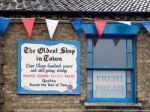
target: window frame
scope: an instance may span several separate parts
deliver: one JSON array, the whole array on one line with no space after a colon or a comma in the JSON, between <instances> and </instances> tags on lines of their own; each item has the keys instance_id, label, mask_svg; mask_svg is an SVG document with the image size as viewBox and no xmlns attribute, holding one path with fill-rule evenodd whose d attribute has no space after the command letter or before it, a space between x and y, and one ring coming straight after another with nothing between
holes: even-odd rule
<instances>
[{"instance_id":1,"label":"window frame","mask_svg":"<svg viewBox=\"0 0 150 112\"><path fill-rule=\"evenodd\" d=\"M135 88L136 83L135 78L136 80L135 75L135 40L136 42L135 38L131 37L133 38L124 37L126 38L105 38L107 37L103 38L104 39L125 39L126 41L126 62L128 61L127 56L128 58L127 52L128 54L127 45L127 41L129 38L132 42L132 66L130 69L127 64L126 67L108 67L110 68L104 67L93 67L94 59L94 47L92 42L92 52L89 52L88 49L88 39L91 39L92 41L92 38L86 38L86 59L87 59L88 59L88 53L92 53L92 67L87 66L89 65L87 60L86 60L86 89L87 102L105 102L109 103L111 102L118 103L116 102L121 103L136 103L136 86ZM93 92L94 94L93 86L94 88L93 81L93 71L96 70L118 70L122 71L120 70L126 71L126 98L93 98ZM130 71L131 72L131 76L132 92L132 96L131 98L127 98L127 83L128 85L127 79L127 77L128 79L127 74L128 76L127 71ZM88 73L87 75L88 70L92 70L92 97L88 97Z\"/></svg>"}]
</instances>

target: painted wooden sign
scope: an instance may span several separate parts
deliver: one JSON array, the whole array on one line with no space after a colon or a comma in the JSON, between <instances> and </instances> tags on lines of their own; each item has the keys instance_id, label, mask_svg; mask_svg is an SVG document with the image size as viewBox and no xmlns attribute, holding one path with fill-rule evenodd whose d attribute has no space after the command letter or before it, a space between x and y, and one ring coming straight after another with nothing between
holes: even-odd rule
<instances>
[{"instance_id":1,"label":"painted wooden sign","mask_svg":"<svg viewBox=\"0 0 150 112\"><path fill-rule=\"evenodd\" d=\"M25 41L19 40L18 43L18 94L80 94L80 42L76 41L66 41L68 42L60 41Z\"/></svg>"},{"instance_id":2,"label":"painted wooden sign","mask_svg":"<svg viewBox=\"0 0 150 112\"><path fill-rule=\"evenodd\" d=\"M94 81L92 82L94 82L93 86L94 84L94 98L126 98L126 72L124 71L107 71L103 70L105 71L94 71L94 76L93 74L94 78L93 76Z\"/></svg>"}]
</instances>

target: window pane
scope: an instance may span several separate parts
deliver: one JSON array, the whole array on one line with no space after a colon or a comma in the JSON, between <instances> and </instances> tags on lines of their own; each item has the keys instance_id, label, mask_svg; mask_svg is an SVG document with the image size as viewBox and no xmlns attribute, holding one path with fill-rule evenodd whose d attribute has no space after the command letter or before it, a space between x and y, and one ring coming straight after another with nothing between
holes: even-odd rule
<instances>
[{"instance_id":1,"label":"window pane","mask_svg":"<svg viewBox=\"0 0 150 112\"><path fill-rule=\"evenodd\" d=\"M88 53L87 56L87 65L88 67L92 67L92 53Z\"/></svg>"},{"instance_id":2,"label":"window pane","mask_svg":"<svg viewBox=\"0 0 150 112\"><path fill-rule=\"evenodd\" d=\"M132 60L133 62L132 58L132 54L130 52L128 55L128 67L131 68L132 66Z\"/></svg>"},{"instance_id":3,"label":"window pane","mask_svg":"<svg viewBox=\"0 0 150 112\"><path fill-rule=\"evenodd\" d=\"M131 98L132 96L132 84L128 84L127 89L127 98Z\"/></svg>"},{"instance_id":4,"label":"window pane","mask_svg":"<svg viewBox=\"0 0 150 112\"><path fill-rule=\"evenodd\" d=\"M87 93L88 97L92 97L92 84L88 84L87 87L87 89L88 93L87 91L88 95Z\"/></svg>"},{"instance_id":5,"label":"window pane","mask_svg":"<svg viewBox=\"0 0 150 112\"><path fill-rule=\"evenodd\" d=\"M128 52L132 52L132 40L127 40L127 46Z\"/></svg>"},{"instance_id":6,"label":"window pane","mask_svg":"<svg viewBox=\"0 0 150 112\"><path fill-rule=\"evenodd\" d=\"M127 94L127 98L132 98L132 91L128 91Z\"/></svg>"},{"instance_id":7,"label":"window pane","mask_svg":"<svg viewBox=\"0 0 150 112\"><path fill-rule=\"evenodd\" d=\"M110 71L106 70L94 70L93 73L93 92L94 90L93 97L96 98L126 98L126 71L114 71L108 70Z\"/></svg>"},{"instance_id":8,"label":"window pane","mask_svg":"<svg viewBox=\"0 0 150 112\"><path fill-rule=\"evenodd\" d=\"M95 66L108 67L125 67L126 65L126 40L122 39L119 39L119 41L116 46L115 43L113 39L99 39L95 47L94 48L94 64Z\"/></svg>"},{"instance_id":9,"label":"window pane","mask_svg":"<svg viewBox=\"0 0 150 112\"><path fill-rule=\"evenodd\" d=\"M129 91L133 90L132 89L132 84L128 84L127 89Z\"/></svg>"},{"instance_id":10,"label":"window pane","mask_svg":"<svg viewBox=\"0 0 150 112\"><path fill-rule=\"evenodd\" d=\"M92 83L92 70L88 70L87 73L87 81L88 83Z\"/></svg>"},{"instance_id":11,"label":"window pane","mask_svg":"<svg viewBox=\"0 0 150 112\"><path fill-rule=\"evenodd\" d=\"M88 52L92 52L92 39L88 39Z\"/></svg>"},{"instance_id":12,"label":"window pane","mask_svg":"<svg viewBox=\"0 0 150 112\"><path fill-rule=\"evenodd\" d=\"M132 83L131 80L131 71L127 71L127 81L128 83Z\"/></svg>"}]
</instances>

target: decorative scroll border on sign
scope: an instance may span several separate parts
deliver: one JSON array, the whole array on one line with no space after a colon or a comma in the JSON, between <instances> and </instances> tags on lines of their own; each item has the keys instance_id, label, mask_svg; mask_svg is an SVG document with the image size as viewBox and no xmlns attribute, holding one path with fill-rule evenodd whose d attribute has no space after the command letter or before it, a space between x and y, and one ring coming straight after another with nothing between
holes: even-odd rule
<instances>
[{"instance_id":1,"label":"decorative scroll border on sign","mask_svg":"<svg viewBox=\"0 0 150 112\"><path fill-rule=\"evenodd\" d=\"M18 94L80 94L80 42L78 41L27 41L19 40L18 43ZM53 59L58 58L57 61Z\"/></svg>"}]
</instances>

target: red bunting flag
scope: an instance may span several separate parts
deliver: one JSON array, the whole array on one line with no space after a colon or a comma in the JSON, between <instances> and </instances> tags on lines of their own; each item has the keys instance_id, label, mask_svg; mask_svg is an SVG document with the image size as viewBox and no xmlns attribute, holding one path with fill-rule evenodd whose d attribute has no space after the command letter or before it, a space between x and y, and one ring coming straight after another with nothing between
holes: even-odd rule
<instances>
[{"instance_id":1,"label":"red bunting flag","mask_svg":"<svg viewBox=\"0 0 150 112\"><path fill-rule=\"evenodd\" d=\"M104 20L94 20L94 21L99 38L100 37L101 37L105 28L107 22ZM98 40L99 39L95 39L93 40L94 46L95 46Z\"/></svg>"},{"instance_id":2,"label":"red bunting flag","mask_svg":"<svg viewBox=\"0 0 150 112\"><path fill-rule=\"evenodd\" d=\"M35 18L22 18L22 21L26 30L29 37L31 36L33 27L35 20Z\"/></svg>"},{"instance_id":3,"label":"red bunting flag","mask_svg":"<svg viewBox=\"0 0 150 112\"><path fill-rule=\"evenodd\" d=\"M106 21L104 20L94 20L94 22L96 26L97 32L99 36L100 38L102 34L106 25Z\"/></svg>"}]
</instances>

